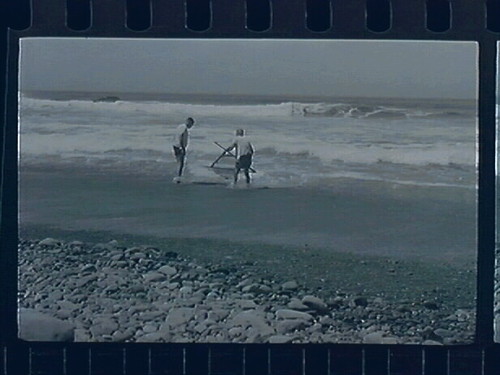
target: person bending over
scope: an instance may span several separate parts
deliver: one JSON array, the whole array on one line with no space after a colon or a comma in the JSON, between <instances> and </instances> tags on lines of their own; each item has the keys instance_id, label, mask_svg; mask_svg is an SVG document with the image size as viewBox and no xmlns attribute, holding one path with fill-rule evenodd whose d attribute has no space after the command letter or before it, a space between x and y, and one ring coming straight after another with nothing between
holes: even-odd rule
<instances>
[{"instance_id":1,"label":"person bending over","mask_svg":"<svg viewBox=\"0 0 500 375\"><path fill-rule=\"evenodd\" d=\"M250 185L250 170L252 163L252 158L254 153L254 149L251 143L246 139L244 130L239 128L236 132L236 136L233 143L226 151L236 150L236 159L234 177L234 184L236 184L238 180L238 176L241 170L243 170L246 178L246 183Z\"/></svg>"}]
</instances>

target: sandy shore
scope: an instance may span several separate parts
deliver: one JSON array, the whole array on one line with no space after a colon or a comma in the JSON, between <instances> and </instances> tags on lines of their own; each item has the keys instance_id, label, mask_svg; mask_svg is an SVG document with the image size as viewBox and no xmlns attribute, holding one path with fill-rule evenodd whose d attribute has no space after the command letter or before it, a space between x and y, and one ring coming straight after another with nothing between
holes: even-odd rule
<instances>
[{"instance_id":1,"label":"sandy shore","mask_svg":"<svg viewBox=\"0 0 500 375\"><path fill-rule=\"evenodd\" d=\"M314 261L314 254L304 254L298 259L291 248L285 255L279 247L269 247L261 251L269 257L251 255L253 260L238 255L256 249L242 248L235 244L208 241L191 243L187 240L163 241L162 245L141 245L114 240L102 243L56 240L48 238L41 240L25 240L20 242L20 307L33 309L72 324L75 341L194 342L343 342L433 344L472 343L474 331L474 307L470 289L457 296L461 286L459 280L445 280L453 274L459 279L470 279L468 271L458 275L456 269L438 267L431 269L423 264L392 262L388 259L367 258L363 260L340 255L328 275L316 268L326 260ZM227 249L217 257L201 256L202 250L211 251L216 248ZM384 279L384 289L370 287L376 280L375 274ZM417 280L418 287L412 287L414 277L431 279L427 283ZM300 261L300 267L288 267ZM95 233L96 238L105 234Z\"/></svg>"},{"instance_id":2,"label":"sandy shore","mask_svg":"<svg viewBox=\"0 0 500 375\"><path fill-rule=\"evenodd\" d=\"M367 342L390 343L469 343L473 340L476 284L475 191L460 188L412 187L375 182L339 181L330 189L274 189L234 190L219 186L178 186L165 177L63 168L22 168L20 184L20 306L40 312L69 324L77 341L246 342Z\"/></svg>"},{"instance_id":3,"label":"sandy shore","mask_svg":"<svg viewBox=\"0 0 500 375\"><path fill-rule=\"evenodd\" d=\"M98 231L104 228L115 233L166 238L206 238L244 243L256 243L323 248L338 252L392 257L396 259L416 259L436 263L450 263L468 266L476 261L476 201L474 191L460 188L412 187L372 181L338 180L334 187L322 190L312 190L296 188L257 189L248 191L217 186L177 185L167 176L132 175L88 169L51 168L23 168L20 177L20 226L49 226L56 230L85 231Z\"/></svg>"}]
</instances>

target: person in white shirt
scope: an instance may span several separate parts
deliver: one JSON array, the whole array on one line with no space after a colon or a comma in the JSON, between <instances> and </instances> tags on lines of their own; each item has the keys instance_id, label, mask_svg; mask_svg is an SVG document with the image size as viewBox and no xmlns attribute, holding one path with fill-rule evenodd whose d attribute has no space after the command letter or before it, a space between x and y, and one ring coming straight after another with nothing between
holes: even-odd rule
<instances>
[{"instance_id":1,"label":"person in white shirt","mask_svg":"<svg viewBox=\"0 0 500 375\"><path fill-rule=\"evenodd\" d=\"M234 184L238 183L237 182L239 173L243 169L246 179L246 183L250 185L250 175L249 171L251 167L253 154L254 154L254 149L251 143L246 139L244 130L239 128L236 132L236 136L232 145L225 151L231 151L232 149L236 149L236 160L234 176Z\"/></svg>"},{"instance_id":2,"label":"person in white shirt","mask_svg":"<svg viewBox=\"0 0 500 375\"><path fill-rule=\"evenodd\" d=\"M195 122L193 118L190 117L186 119L184 124L179 125L176 131L173 148L174 155L176 159L179 164L178 177L181 177L184 169L187 148L189 139L189 129L191 129Z\"/></svg>"}]
</instances>

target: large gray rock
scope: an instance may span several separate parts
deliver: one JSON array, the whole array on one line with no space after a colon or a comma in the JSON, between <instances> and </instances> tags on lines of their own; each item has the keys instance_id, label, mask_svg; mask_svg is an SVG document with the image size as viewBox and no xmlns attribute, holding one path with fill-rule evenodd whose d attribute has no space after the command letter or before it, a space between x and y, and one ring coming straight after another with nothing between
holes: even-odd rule
<instances>
[{"instance_id":1,"label":"large gray rock","mask_svg":"<svg viewBox=\"0 0 500 375\"><path fill-rule=\"evenodd\" d=\"M92 264L88 264L84 266L83 266L81 270L80 271L81 274L84 274L93 273L97 271L97 268Z\"/></svg>"},{"instance_id":2,"label":"large gray rock","mask_svg":"<svg viewBox=\"0 0 500 375\"><path fill-rule=\"evenodd\" d=\"M453 337L455 334L455 333L451 331L446 329L439 328L435 330L434 329L434 334L440 337L445 338Z\"/></svg>"},{"instance_id":3,"label":"large gray rock","mask_svg":"<svg viewBox=\"0 0 500 375\"><path fill-rule=\"evenodd\" d=\"M290 281L283 283L281 287L283 288L281 289L292 291L292 290L296 290L298 287L298 286L297 282L293 281Z\"/></svg>"},{"instance_id":4,"label":"large gray rock","mask_svg":"<svg viewBox=\"0 0 500 375\"><path fill-rule=\"evenodd\" d=\"M421 343L424 345L433 345L437 346L444 345L440 342L439 342L432 340L425 340L425 341Z\"/></svg>"},{"instance_id":5,"label":"large gray rock","mask_svg":"<svg viewBox=\"0 0 500 375\"><path fill-rule=\"evenodd\" d=\"M19 311L19 338L28 341L53 341L70 342L74 341L74 331L75 327L70 322L64 321L32 309L27 309L21 308Z\"/></svg>"},{"instance_id":6,"label":"large gray rock","mask_svg":"<svg viewBox=\"0 0 500 375\"><path fill-rule=\"evenodd\" d=\"M124 342L131 339L134 335L135 332L133 328L128 328L123 332L119 331L115 331L112 336L113 341L118 342Z\"/></svg>"},{"instance_id":7,"label":"large gray rock","mask_svg":"<svg viewBox=\"0 0 500 375\"><path fill-rule=\"evenodd\" d=\"M74 341L77 342L87 342L91 340L91 337L90 333L85 329L79 328L74 330Z\"/></svg>"},{"instance_id":8,"label":"large gray rock","mask_svg":"<svg viewBox=\"0 0 500 375\"><path fill-rule=\"evenodd\" d=\"M70 301L64 300L62 301L58 301L57 304L60 308L62 310L66 310L72 312L79 309L80 307L80 306Z\"/></svg>"},{"instance_id":9,"label":"large gray rock","mask_svg":"<svg viewBox=\"0 0 500 375\"><path fill-rule=\"evenodd\" d=\"M39 242L38 244L42 246L56 246L60 244L60 241L52 238L45 238L45 239Z\"/></svg>"},{"instance_id":10,"label":"large gray rock","mask_svg":"<svg viewBox=\"0 0 500 375\"><path fill-rule=\"evenodd\" d=\"M93 321L93 325L89 328L94 338L99 338L105 335L111 335L118 330L119 326L117 322L110 316L106 316L97 318Z\"/></svg>"},{"instance_id":11,"label":"large gray rock","mask_svg":"<svg viewBox=\"0 0 500 375\"><path fill-rule=\"evenodd\" d=\"M118 243L117 241L113 240L107 243L98 243L93 246L93 249L99 251L109 251L113 250L117 247Z\"/></svg>"},{"instance_id":12,"label":"large gray rock","mask_svg":"<svg viewBox=\"0 0 500 375\"><path fill-rule=\"evenodd\" d=\"M304 296L301 302L305 305L314 310L320 313L325 313L329 311L328 307L324 301L317 297L311 295L308 295Z\"/></svg>"},{"instance_id":13,"label":"large gray rock","mask_svg":"<svg viewBox=\"0 0 500 375\"><path fill-rule=\"evenodd\" d=\"M244 331L243 327L239 326L237 327L233 327L229 329L228 333L230 337L237 337L243 334L244 332Z\"/></svg>"},{"instance_id":14,"label":"large gray rock","mask_svg":"<svg viewBox=\"0 0 500 375\"><path fill-rule=\"evenodd\" d=\"M232 319L231 326L241 326L244 328L252 327L260 336L265 336L270 335L274 333L274 329L267 323L263 314L255 310L247 310L239 313Z\"/></svg>"},{"instance_id":15,"label":"large gray rock","mask_svg":"<svg viewBox=\"0 0 500 375\"><path fill-rule=\"evenodd\" d=\"M252 279L251 278L247 278L238 283L236 287L239 289L243 289L242 288L249 285L253 283Z\"/></svg>"},{"instance_id":16,"label":"large gray rock","mask_svg":"<svg viewBox=\"0 0 500 375\"><path fill-rule=\"evenodd\" d=\"M130 257L131 260L139 260L147 258L147 255L145 253L141 252L139 252L132 254Z\"/></svg>"},{"instance_id":17,"label":"large gray rock","mask_svg":"<svg viewBox=\"0 0 500 375\"><path fill-rule=\"evenodd\" d=\"M298 299L296 298L292 298L290 302L288 303L287 307L292 310L302 311L306 311L310 310L310 308L304 304Z\"/></svg>"},{"instance_id":18,"label":"large gray rock","mask_svg":"<svg viewBox=\"0 0 500 375\"><path fill-rule=\"evenodd\" d=\"M69 246L76 247L80 247L85 245L84 242L75 240L76 241L72 241L68 243Z\"/></svg>"},{"instance_id":19,"label":"large gray rock","mask_svg":"<svg viewBox=\"0 0 500 375\"><path fill-rule=\"evenodd\" d=\"M191 295L193 291L193 288L190 286L184 286L179 289L180 294L184 296Z\"/></svg>"},{"instance_id":20,"label":"large gray rock","mask_svg":"<svg viewBox=\"0 0 500 375\"><path fill-rule=\"evenodd\" d=\"M259 306L252 300L241 300L237 301L241 309L246 310L251 309L255 309Z\"/></svg>"},{"instance_id":21,"label":"large gray rock","mask_svg":"<svg viewBox=\"0 0 500 375\"><path fill-rule=\"evenodd\" d=\"M281 309L276 311L276 317L279 319L299 319L309 321L309 320L313 320L313 318L310 314L303 312L287 309Z\"/></svg>"},{"instance_id":22,"label":"large gray rock","mask_svg":"<svg viewBox=\"0 0 500 375\"><path fill-rule=\"evenodd\" d=\"M382 344L387 345L394 345L401 344L401 339L397 337L391 336L387 336L389 337L384 337L382 341Z\"/></svg>"},{"instance_id":23,"label":"large gray rock","mask_svg":"<svg viewBox=\"0 0 500 375\"><path fill-rule=\"evenodd\" d=\"M392 336L388 336L383 332L379 331L375 331L364 336L362 342L366 344L379 344L390 345L399 344L400 340L396 337Z\"/></svg>"},{"instance_id":24,"label":"large gray rock","mask_svg":"<svg viewBox=\"0 0 500 375\"><path fill-rule=\"evenodd\" d=\"M222 320L226 318L230 313L229 311L222 308L212 308L212 310L208 312L208 318L217 322Z\"/></svg>"},{"instance_id":25,"label":"large gray rock","mask_svg":"<svg viewBox=\"0 0 500 375\"><path fill-rule=\"evenodd\" d=\"M282 335L274 335L269 338L269 343L274 344L281 344L290 343L293 341L294 337Z\"/></svg>"},{"instance_id":26,"label":"large gray rock","mask_svg":"<svg viewBox=\"0 0 500 375\"><path fill-rule=\"evenodd\" d=\"M246 286L242 288L242 292L245 293L253 293L258 294L267 293L271 292L271 288L265 285L261 284L254 283Z\"/></svg>"},{"instance_id":27,"label":"large gray rock","mask_svg":"<svg viewBox=\"0 0 500 375\"><path fill-rule=\"evenodd\" d=\"M374 332L372 332L367 334L363 337L362 342L366 344L382 344L384 339L384 332L378 331Z\"/></svg>"},{"instance_id":28,"label":"large gray rock","mask_svg":"<svg viewBox=\"0 0 500 375\"><path fill-rule=\"evenodd\" d=\"M166 279L166 275L162 273L158 272L150 272L142 276L146 282L158 282L165 281Z\"/></svg>"},{"instance_id":29,"label":"large gray rock","mask_svg":"<svg viewBox=\"0 0 500 375\"><path fill-rule=\"evenodd\" d=\"M494 341L498 343L499 341L500 343L500 314L497 313L497 316L495 317L494 324L495 329L494 336Z\"/></svg>"},{"instance_id":30,"label":"large gray rock","mask_svg":"<svg viewBox=\"0 0 500 375\"><path fill-rule=\"evenodd\" d=\"M180 308L175 308L170 311L166 319L165 324L169 327L174 328L187 323L194 317L194 308L182 307Z\"/></svg>"},{"instance_id":31,"label":"large gray rock","mask_svg":"<svg viewBox=\"0 0 500 375\"><path fill-rule=\"evenodd\" d=\"M167 276L172 276L176 274L177 272L176 268L166 265L164 265L158 269L158 272L163 274Z\"/></svg>"},{"instance_id":32,"label":"large gray rock","mask_svg":"<svg viewBox=\"0 0 500 375\"><path fill-rule=\"evenodd\" d=\"M135 341L140 343L155 342L164 342L170 339L170 335L166 332L151 332L153 333L148 333L140 337Z\"/></svg>"},{"instance_id":33,"label":"large gray rock","mask_svg":"<svg viewBox=\"0 0 500 375\"><path fill-rule=\"evenodd\" d=\"M154 324L148 324L150 323L146 324L145 324L143 328L142 328L145 334L153 333L158 331L158 326Z\"/></svg>"},{"instance_id":34,"label":"large gray rock","mask_svg":"<svg viewBox=\"0 0 500 375\"><path fill-rule=\"evenodd\" d=\"M301 330L305 328L307 325L306 321L299 319L286 319L288 320L280 321L277 325L277 331L282 334L291 333L297 330Z\"/></svg>"},{"instance_id":35,"label":"large gray rock","mask_svg":"<svg viewBox=\"0 0 500 375\"><path fill-rule=\"evenodd\" d=\"M98 277L96 274L90 274L92 275L84 276L80 277L77 281L76 279L75 286L77 288L82 288L95 281L99 278Z\"/></svg>"},{"instance_id":36,"label":"large gray rock","mask_svg":"<svg viewBox=\"0 0 500 375\"><path fill-rule=\"evenodd\" d=\"M66 310L58 310L55 312L55 316L60 319L65 320L66 320L72 317L73 314L72 311Z\"/></svg>"}]
</instances>

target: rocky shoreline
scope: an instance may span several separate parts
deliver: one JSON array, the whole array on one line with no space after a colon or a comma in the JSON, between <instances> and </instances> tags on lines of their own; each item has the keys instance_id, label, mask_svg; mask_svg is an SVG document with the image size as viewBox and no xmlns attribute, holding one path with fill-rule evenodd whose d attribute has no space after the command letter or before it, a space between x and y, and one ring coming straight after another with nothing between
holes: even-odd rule
<instances>
[{"instance_id":1,"label":"rocky shoreline","mask_svg":"<svg viewBox=\"0 0 500 375\"><path fill-rule=\"evenodd\" d=\"M262 276L250 261L243 261L226 264L200 263L179 254L174 250L148 246L125 247L116 241L94 244L77 241L68 242L47 238L43 240L21 240L19 244L19 278L20 338L27 340L51 341L62 340L82 342L177 342L274 343L363 343L386 344L465 344L474 341L475 314L473 309L448 308L432 301L388 301L376 296L361 295L339 291L334 294L319 290L310 290L293 280L281 280L277 277ZM41 332L31 328L41 324L45 327Z\"/></svg>"},{"instance_id":2,"label":"rocky shoreline","mask_svg":"<svg viewBox=\"0 0 500 375\"><path fill-rule=\"evenodd\" d=\"M500 341L500 244L497 243L495 253L495 261L494 284L494 342L499 343Z\"/></svg>"}]
</instances>

